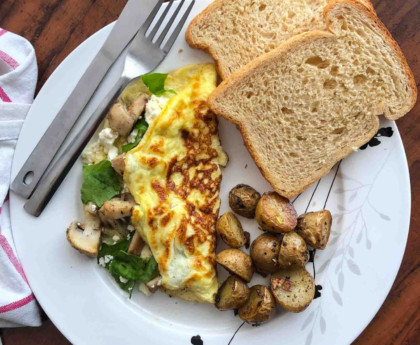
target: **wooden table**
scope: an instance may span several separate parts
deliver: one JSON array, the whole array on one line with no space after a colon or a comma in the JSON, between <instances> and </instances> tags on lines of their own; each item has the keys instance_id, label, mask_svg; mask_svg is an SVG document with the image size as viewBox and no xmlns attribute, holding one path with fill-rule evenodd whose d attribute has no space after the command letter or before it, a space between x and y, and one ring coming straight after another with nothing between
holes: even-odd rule
<instances>
[{"instance_id":1,"label":"wooden table","mask_svg":"<svg viewBox=\"0 0 420 345\"><path fill-rule=\"evenodd\" d=\"M116 20L127 0L0 0L0 27L23 36L34 45L38 61L39 73L38 91L58 65L80 44L91 35L109 23ZM420 345L420 217L418 213L420 202L420 101L411 113L397 122L406 150L410 172L412 188L412 211L410 232L406 252L397 278L387 299L372 322L353 344L358 345ZM420 0L372 0L379 15L403 50L418 82L420 78ZM4 345L17 345L46 344L61 345L69 343L46 317L42 327L34 328L2 329L1 334Z\"/></svg>"}]
</instances>

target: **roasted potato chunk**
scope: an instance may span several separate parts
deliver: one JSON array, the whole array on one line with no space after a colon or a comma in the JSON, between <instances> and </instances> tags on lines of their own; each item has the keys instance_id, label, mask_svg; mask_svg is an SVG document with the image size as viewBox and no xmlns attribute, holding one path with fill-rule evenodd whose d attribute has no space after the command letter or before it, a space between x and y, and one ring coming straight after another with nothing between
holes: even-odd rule
<instances>
[{"instance_id":1,"label":"roasted potato chunk","mask_svg":"<svg viewBox=\"0 0 420 345\"><path fill-rule=\"evenodd\" d=\"M231 247L236 248L240 248L246 244L246 238L241 224L235 215L231 212L227 212L221 216L218 220L216 224L216 230L219 235L224 242Z\"/></svg>"},{"instance_id":2,"label":"roasted potato chunk","mask_svg":"<svg viewBox=\"0 0 420 345\"><path fill-rule=\"evenodd\" d=\"M305 240L307 244L314 248L319 249L325 249L327 245L329 239L332 222L332 217L330 211L326 210L321 211L308 213L299 216L297 226L297 233Z\"/></svg>"},{"instance_id":3,"label":"roasted potato chunk","mask_svg":"<svg viewBox=\"0 0 420 345\"><path fill-rule=\"evenodd\" d=\"M248 299L250 292L249 288L246 283L240 278L236 276L230 276L221 286L218 291L215 305L218 309L222 311L236 309L240 308Z\"/></svg>"},{"instance_id":4,"label":"roasted potato chunk","mask_svg":"<svg viewBox=\"0 0 420 345\"><path fill-rule=\"evenodd\" d=\"M256 219L261 228L267 231L278 233L286 233L294 230L297 224L297 214L293 206L288 199L281 196L275 192L268 192L263 195L259 201L256 210Z\"/></svg>"},{"instance_id":5,"label":"roasted potato chunk","mask_svg":"<svg viewBox=\"0 0 420 345\"><path fill-rule=\"evenodd\" d=\"M281 269L272 275L271 280L271 289L278 303L286 310L297 313L306 309L313 300L315 292L315 283L313 278L309 272L304 268L296 266L292 266L288 268Z\"/></svg>"},{"instance_id":6,"label":"roasted potato chunk","mask_svg":"<svg viewBox=\"0 0 420 345\"><path fill-rule=\"evenodd\" d=\"M253 241L251 246L250 253L253 263L259 272L266 273L273 273L279 269L278 263L278 259L280 248L280 242L279 238L274 235L270 234L262 234Z\"/></svg>"},{"instance_id":7,"label":"roasted potato chunk","mask_svg":"<svg viewBox=\"0 0 420 345\"><path fill-rule=\"evenodd\" d=\"M261 285L256 285L251 288L249 297L247 301L239 310L239 317L244 321L248 323L257 325L268 321L275 315L276 309L276 305L275 300L269 288L265 286Z\"/></svg>"},{"instance_id":8,"label":"roasted potato chunk","mask_svg":"<svg viewBox=\"0 0 420 345\"><path fill-rule=\"evenodd\" d=\"M283 238L282 243L280 247L280 251L278 260L280 267L284 268L295 265L300 267L304 267L308 263L309 257L309 251L306 243L304 239L295 232L291 232L284 235Z\"/></svg>"},{"instance_id":9,"label":"roasted potato chunk","mask_svg":"<svg viewBox=\"0 0 420 345\"><path fill-rule=\"evenodd\" d=\"M233 274L238 276L247 282L251 281L254 271L251 258L245 253L238 249L226 249L216 255L216 262L221 265L226 269Z\"/></svg>"},{"instance_id":10,"label":"roasted potato chunk","mask_svg":"<svg viewBox=\"0 0 420 345\"><path fill-rule=\"evenodd\" d=\"M232 210L239 215L247 218L251 219L255 217L255 212L257 204L261 196L256 190L249 186L244 184L239 184L230 191L229 196L229 204Z\"/></svg>"}]
</instances>

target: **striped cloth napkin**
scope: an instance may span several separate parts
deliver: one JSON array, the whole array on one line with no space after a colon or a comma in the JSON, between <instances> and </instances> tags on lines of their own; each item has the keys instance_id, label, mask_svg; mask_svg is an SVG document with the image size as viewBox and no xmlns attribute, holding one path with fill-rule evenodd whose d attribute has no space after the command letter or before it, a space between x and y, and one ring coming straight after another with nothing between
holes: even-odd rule
<instances>
[{"instance_id":1,"label":"striped cloth napkin","mask_svg":"<svg viewBox=\"0 0 420 345\"><path fill-rule=\"evenodd\" d=\"M37 78L37 67L34 49L28 41L21 37L0 28L0 327L37 326L41 325L40 311L17 256L13 240L10 218L8 196L13 155L18 136L23 123L33 101Z\"/></svg>"}]
</instances>

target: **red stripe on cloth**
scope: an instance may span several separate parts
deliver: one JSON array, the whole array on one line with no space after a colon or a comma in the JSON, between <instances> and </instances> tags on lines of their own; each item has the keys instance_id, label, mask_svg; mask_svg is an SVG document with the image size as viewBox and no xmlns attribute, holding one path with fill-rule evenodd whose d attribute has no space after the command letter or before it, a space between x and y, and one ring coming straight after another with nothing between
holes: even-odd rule
<instances>
[{"instance_id":1,"label":"red stripe on cloth","mask_svg":"<svg viewBox=\"0 0 420 345\"><path fill-rule=\"evenodd\" d=\"M5 236L0 233L0 246L4 251L13 265L17 271L28 285L29 286L27 279L20 264L13 251Z\"/></svg>"},{"instance_id":2,"label":"red stripe on cloth","mask_svg":"<svg viewBox=\"0 0 420 345\"><path fill-rule=\"evenodd\" d=\"M2 100L4 102L12 102L11 100L2 88L0 86L0 100Z\"/></svg>"},{"instance_id":3,"label":"red stripe on cloth","mask_svg":"<svg viewBox=\"0 0 420 345\"><path fill-rule=\"evenodd\" d=\"M30 295L20 300L1 307L0 308L0 314L12 311L22 307L34 300L34 298L33 294Z\"/></svg>"},{"instance_id":4,"label":"red stripe on cloth","mask_svg":"<svg viewBox=\"0 0 420 345\"><path fill-rule=\"evenodd\" d=\"M8 32L8 31L4 29L0 29L0 37L6 33Z\"/></svg>"},{"instance_id":5,"label":"red stripe on cloth","mask_svg":"<svg viewBox=\"0 0 420 345\"><path fill-rule=\"evenodd\" d=\"M3 51L0 50L0 59L2 60L12 68L13 70L19 67L19 63L9 55Z\"/></svg>"}]
</instances>

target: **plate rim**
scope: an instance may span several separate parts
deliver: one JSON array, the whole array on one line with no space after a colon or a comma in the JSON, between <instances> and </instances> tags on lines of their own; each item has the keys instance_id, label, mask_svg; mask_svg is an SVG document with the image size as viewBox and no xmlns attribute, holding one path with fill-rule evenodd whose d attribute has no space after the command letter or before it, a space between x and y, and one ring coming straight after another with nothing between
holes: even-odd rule
<instances>
[{"instance_id":1,"label":"plate rim","mask_svg":"<svg viewBox=\"0 0 420 345\"><path fill-rule=\"evenodd\" d=\"M411 198L411 183L408 162L406 153L402 139L396 123L392 122L397 140L397 148L403 156L405 163L403 167L404 171L404 181L407 192L407 200L409 208L407 215L407 226L406 237L397 270L392 275L393 277L387 281L388 285L386 289L387 292L383 299L376 308L372 308L369 317L369 321L361 330L355 331L355 335L352 342L366 329L380 309L389 295L401 267L406 248L410 229L412 201ZM70 56L78 53L82 46L87 45L105 30L109 30L116 22L112 22L99 30L90 36L84 41L67 56L54 71L42 87L39 93L49 84L50 78L57 74L60 74ZM56 323L50 315L50 312L44 309L50 319L67 339L73 343L79 339L73 338L74 331L71 331L66 325L59 322ZM19 198L14 192L10 192L10 207L12 210L15 198ZM41 306L45 296L40 298L43 294L38 294L33 290L34 293ZM13 159L12 168L14 172L16 169L15 159ZM31 117L31 110L27 115ZM12 225L13 224L13 220L11 216ZM19 136L18 143L21 139Z\"/></svg>"}]
</instances>

